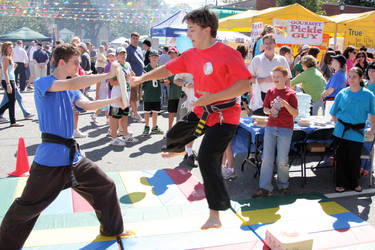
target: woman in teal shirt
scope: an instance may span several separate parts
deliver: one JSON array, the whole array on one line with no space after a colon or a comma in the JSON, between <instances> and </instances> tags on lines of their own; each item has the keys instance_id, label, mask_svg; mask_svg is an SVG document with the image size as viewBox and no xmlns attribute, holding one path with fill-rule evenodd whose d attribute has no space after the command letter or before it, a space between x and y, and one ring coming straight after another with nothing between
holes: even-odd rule
<instances>
[{"instance_id":1,"label":"woman in teal shirt","mask_svg":"<svg viewBox=\"0 0 375 250\"><path fill-rule=\"evenodd\" d=\"M24 125L22 124L16 123L15 114L16 89L14 69L15 69L13 59L12 60L13 54L13 47L12 42L7 41L3 43L1 47L2 59L1 57L2 71L3 74L1 83L8 97L8 101L5 105L0 108L0 114L4 113L7 108L9 111L10 127L20 127Z\"/></svg>"},{"instance_id":2,"label":"woman in teal shirt","mask_svg":"<svg viewBox=\"0 0 375 250\"><path fill-rule=\"evenodd\" d=\"M336 96L334 103L330 111L332 117L336 124L333 134L338 140L338 145L336 151L336 192L343 192L347 189L351 189L361 193L362 188L359 184L360 168L361 164L360 157L364 140L365 124L369 114L371 114L371 127L370 134L374 134L375 130L375 98L373 93L364 87L364 83L362 79L363 71L357 67L353 67L348 74L349 87L342 90Z\"/></svg>"}]
</instances>

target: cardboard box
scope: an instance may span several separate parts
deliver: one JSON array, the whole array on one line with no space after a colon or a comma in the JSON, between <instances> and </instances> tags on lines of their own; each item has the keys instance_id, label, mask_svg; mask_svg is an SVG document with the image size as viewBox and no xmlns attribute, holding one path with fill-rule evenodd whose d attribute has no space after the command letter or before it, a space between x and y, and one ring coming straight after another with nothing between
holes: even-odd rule
<instances>
[{"instance_id":1,"label":"cardboard box","mask_svg":"<svg viewBox=\"0 0 375 250\"><path fill-rule=\"evenodd\" d=\"M325 152L326 148L328 145L327 143L311 142L312 143L307 143L307 150L311 152Z\"/></svg>"},{"instance_id":2,"label":"cardboard box","mask_svg":"<svg viewBox=\"0 0 375 250\"><path fill-rule=\"evenodd\" d=\"M282 227L274 225L269 227L266 232L265 243L273 250L308 250L312 249L313 243L313 239L306 233L301 232L298 230L284 230L287 226Z\"/></svg>"}]
</instances>

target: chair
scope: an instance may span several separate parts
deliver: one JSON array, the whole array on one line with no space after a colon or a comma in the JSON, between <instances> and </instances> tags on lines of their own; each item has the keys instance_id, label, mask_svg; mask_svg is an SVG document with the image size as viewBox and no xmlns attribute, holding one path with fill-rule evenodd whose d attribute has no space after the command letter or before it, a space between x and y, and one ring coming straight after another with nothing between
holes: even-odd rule
<instances>
[{"instance_id":1,"label":"chair","mask_svg":"<svg viewBox=\"0 0 375 250\"><path fill-rule=\"evenodd\" d=\"M375 137L369 138L368 140L365 136L365 143L371 143L370 147L366 147L365 144L362 148L362 150L360 158L361 160L365 160L365 167L367 164L369 160L370 162L369 181L369 186L372 187L373 169L373 165L374 149Z\"/></svg>"},{"instance_id":2,"label":"chair","mask_svg":"<svg viewBox=\"0 0 375 250\"><path fill-rule=\"evenodd\" d=\"M306 168L307 170L306 164L307 156L318 155L321 157L318 163L315 167L311 167L311 169L317 169L324 157L325 156L332 155L334 154L333 139L332 135L334 128L324 128L315 130L306 136L304 143L303 164L303 175L305 185L306 183ZM312 144L317 143L319 144Z\"/></svg>"},{"instance_id":3,"label":"chair","mask_svg":"<svg viewBox=\"0 0 375 250\"><path fill-rule=\"evenodd\" d=\"M304 176L304 171L303 173L304 167L303 169L304 163L304 143L307 135L305 131L299 130L294 130L293 133L291 141L289 156L289 169L297 156L298 157L300 158L301 169L300 170L302 179Z\"/></svg>"}]
</instances>

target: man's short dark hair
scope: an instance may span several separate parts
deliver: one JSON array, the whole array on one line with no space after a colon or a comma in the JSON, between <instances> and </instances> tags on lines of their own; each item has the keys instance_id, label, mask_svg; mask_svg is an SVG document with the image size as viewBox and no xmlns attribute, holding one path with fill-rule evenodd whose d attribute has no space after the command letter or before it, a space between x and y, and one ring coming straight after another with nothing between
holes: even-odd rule
<instances>
[{"instance_id":1,"label":"man's short dark hair","mask_svg":"<svg viewBox=\"0 0 375 250\"><path fill-rule=\"evenodd\" d=\"M288 46L282 46L279 51L279 53L282 57L283 56L288 53L292 54L292 51L290 47Z\"/></svg>"},{"instance_id":2,"label":"man's short dark hair","mask_svg":"<svg viewBox=\"0 0 375 250\"><path fill-rule=\"evenodd\" d=\"M369 63L365 73L366 73L366 76L368 80L369 78L368 72L370 69L374 69L375 71L375 61Z\"/></svg>"},{"instance_id":3,"label":"man's short dark hair","mask_svg":"<svg viewBox=\"0 0 375 250\"><path fill-rule=\"evenodd\" d=\"M143 44L148 45L146 46L151 47L151 42L147 39L143 41Z\"/></svg>"},{"instance_id":4,"label":"man's short dark hair","mask_svg":"<svg viewBox=\"0 0 375 250\"><path fill-rule=\"evenodd\" d=\"M308 55L312 55L313 57L317 58L320 52L320 49L316 47L311 47L308 52Z\"/></svg>"},{"instance_id":5,"label":"man's short dark hair","mask_svg":"<svg viewBox=\"0 0 375 250\"><path fill-rule=\"evenodd\" d=\"M22 42L21 40L17 40L17 42L15 42L19 45L23 43Z\"/></svg>"},{"instance_id":6,"label":"man's short dark hair","mask_svg":"<svg viewBox=\"0 0 375 250\"><path fill-rule=\"evenodd\" d=\"M132 38L134 36L139 37L140 36L138 32L132 32L131 35Z\"/></svg>"},{"instance_id":7,"label":"man's short dark hair","mask_svg":"<svg viewBox=\"0 0 375 250\"><path fill-rule=\"evenodd\" d=\"M241 53L242 58L245 59L247 56L249 51L247 46L243 45L238 45L236 49L237 51Z\"/></svg>"},{"instance_id":8,"label":"man's short dark hair","mask_svg":"<svg viewBox=\"0 0 375 250\"><path fill-rule=\"evenodd\" d=\"M170 48L166 46L164 47L163 48L164 52L168 53L169 49Z\"/></svg>"},{"instance_id":9,"label":"man's short dark hair","mask_svg":"<svg viewBox=\"0 0 375 250\"><path fill-rule=\"evenodd\" d=\"M78 48L71 44L65 44L62 44L56 47L53 55L54 61L54 66L57 67L60 59L65 60L63 61L68 62L71 57L75 55L80 55L80 52Z\"/></svg>"},{"instance_id":10,"label":"man's short dark hair","mask_svg":"<svg viewBox=\"0 0 375 250\"><path fill-rule=\"evenodd\" d=\"M218 18L216 14L208 9L207 7L205 7L192 11L185 15L184 19L183 17L183 22L188 21L200 26L200 27L205 28L210 27L211 29L211 37L216 38L218 26Z\"/></svg>"}]
</instances>

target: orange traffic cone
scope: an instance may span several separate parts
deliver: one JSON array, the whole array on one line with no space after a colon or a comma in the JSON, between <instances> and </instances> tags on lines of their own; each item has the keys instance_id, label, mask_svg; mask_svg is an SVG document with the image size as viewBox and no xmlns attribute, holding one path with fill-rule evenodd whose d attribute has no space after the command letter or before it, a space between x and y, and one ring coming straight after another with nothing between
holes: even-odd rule
<instances>
[{"instance_id":1,"label":"orange traffic cone","mask_svg":"<svg viewBox=\"0 0 375 250\"><path fill-rule=\"evenodd\" d=\"M11 176L24 177L29 176L29 172L30 168L28 160L27 155L26 149L23 137L20 137L19 140L18 144L17 159L16 166L16 170L10 173L7 174Z\"/></svg>"}]
</instances>

